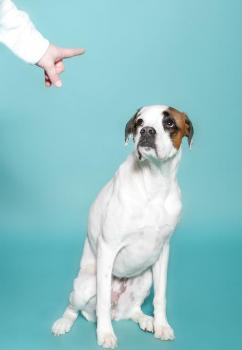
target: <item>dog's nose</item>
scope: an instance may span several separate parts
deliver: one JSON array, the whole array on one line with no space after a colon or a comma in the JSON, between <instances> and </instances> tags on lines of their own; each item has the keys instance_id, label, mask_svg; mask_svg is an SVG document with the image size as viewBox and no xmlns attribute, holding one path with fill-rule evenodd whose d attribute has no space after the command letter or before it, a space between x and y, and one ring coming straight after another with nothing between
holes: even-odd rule
<instances>
[{"instance_id":1,"label":"dog's nose","mask_svg":"<svg viewBox=\"0 0 242 350\"><path fill-rule=\"evenodd\" d=\"M156 134L156 130L152 127L144 127L140 130L140 134L144 136L145 135L154 135Z\"/></svg>"}]
</instances>

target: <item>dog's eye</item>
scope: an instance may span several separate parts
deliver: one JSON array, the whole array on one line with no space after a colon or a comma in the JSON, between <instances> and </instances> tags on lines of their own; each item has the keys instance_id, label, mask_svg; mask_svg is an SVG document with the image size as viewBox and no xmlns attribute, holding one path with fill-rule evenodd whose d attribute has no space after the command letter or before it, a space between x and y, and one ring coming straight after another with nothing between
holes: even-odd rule
<instances>
[{"instance_id":1,"label":"dog's eye","mask_svg":"<svg viewBox=\"0 0 242 350\"><path fill-rule=\"evenodd\" d=\"M138 118L135 124L135 128L136 127L143 125L143 119L139 118L139 120Z\"/></svg>"},{"instance_id":2,"label":"dog's eye","mask_svg":"<svg viewBox=\"0 0 242 350\"><path fill-rule=\"evenodd\" d=\"M165 121L165 126L169 128L173 128L175 125L174 121L170 118Z\"/></svg>"}]
</instances>

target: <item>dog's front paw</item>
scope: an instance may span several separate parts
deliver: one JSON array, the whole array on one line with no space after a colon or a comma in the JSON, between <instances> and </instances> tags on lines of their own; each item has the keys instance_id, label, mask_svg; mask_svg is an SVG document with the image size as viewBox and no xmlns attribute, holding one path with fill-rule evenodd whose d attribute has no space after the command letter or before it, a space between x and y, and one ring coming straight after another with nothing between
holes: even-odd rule
<instances>
[{"instance_id":1,"label":"dog's front paw","mask_svg":"<svg viewBox=\"0 0 242 350\"><path fill-rule=\"evenodd\" d=\"M108 348L115 349L113 348L117 347L117 339L113 332L112 334L111 332L109 333L98 334L97 338L98 342L98 345L103 347L104 348Z\"/></svg>"},{"instance_id":2,"label":"dog's front paw","mask_svg":"<svg viewBox=\"0 0 242 350\"><path fill-rule=\"evenodd\" d=\"M174 332L172 328L171 328L169 324L163 324L165 325L160 325L158 326L154 325L154 336L162 340L174 340L175 338Z\"/></svg>"},{"instance_id":3,"label":"dog's front paw","mask_svg":"<svg viewBox=\"0 0 242 350\"><path fill-rule=\"evenodd\" d=\"M63 317L55 321L52 327L52 333L56 336L62 335L70 331L71 327L73 323L72 321L66 318Z\"/></svg>"}]
</instances>

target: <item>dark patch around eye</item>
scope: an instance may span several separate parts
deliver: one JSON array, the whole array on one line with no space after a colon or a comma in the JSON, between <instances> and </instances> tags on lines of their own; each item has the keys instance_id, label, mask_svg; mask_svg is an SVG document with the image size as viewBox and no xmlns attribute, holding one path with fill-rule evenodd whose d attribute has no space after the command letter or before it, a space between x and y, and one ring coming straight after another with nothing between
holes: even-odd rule
<instances>
[{"instance_id":1,"label":"dark patch around eye","mask_svg":"<svg viewBox=\"0 0 242 350\"><path fill-rule=\"evenodd\" d=\"M163 113L163 114L165 117L169 117L170 115L170 113L169 112L165 110Z\"/></svg>"},{"instance_id":2,"label":"dark patch around eye","mask_svg":"<svg viewBox=\"0 0 242 350\"><path fill-rule=\"evenodd\" d=\"M163 114L164 116L162 122L164 129L170 133L172 135L174 135L179 129L174 119L173 119L168 111L164 111Z\"/></svg>"},{"instance_id":3,"label":"dark patch around eye","mask_svg":"<svg viewBox=\"0 0 242 350\"><path fill-rule=\"evenodd\" d=\"M136 129L137 127L143 125L143 119L139 118L136 120L134 127L135 126Z\"/></svg>"}]
</instances>

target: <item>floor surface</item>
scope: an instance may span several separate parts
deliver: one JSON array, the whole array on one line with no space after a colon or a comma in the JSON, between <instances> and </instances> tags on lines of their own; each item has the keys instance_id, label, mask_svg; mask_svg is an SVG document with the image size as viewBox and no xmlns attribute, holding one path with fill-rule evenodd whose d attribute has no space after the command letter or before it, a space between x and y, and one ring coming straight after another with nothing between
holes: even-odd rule
<instances>
[{"instance_id":1,"label":"floor surface","mask_svg":"<svg viewBox=\"0 0 242 350\"><path fill-rule=\"evenodd\" d=\"M242 241L238 232L230 232L223 229L223 232L206 232L202 234L185 231L181 227L172 240L168 287L168 318L175 331L176 339L170 342L160 341L154 338L152 334L145 333L139 329L137 325L130 321L124 321L114 322L114 327L119 343L119 349L153 349L192 350L239 349L242 345L242 323L241 319L242 309L242 290L241 271ZM56 318L60 316L66 306L73 279L78 270L82 241L75 235L64 233L59 237L46 233L32 232L32 235L26 234L3 233L0 238L1 311L0 320L0 348L4 350L15 350L19 349L30 350L67 350L97 349L95 331L95 324L88 322L80 316L69 334L59 337L52 336L50 331L51 325ZM152 294L145 302L144 308L147 313L152 313Z\"/></svg>"}]
</instances>

